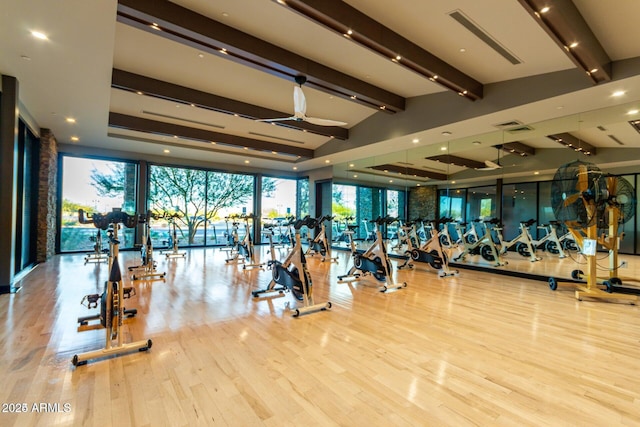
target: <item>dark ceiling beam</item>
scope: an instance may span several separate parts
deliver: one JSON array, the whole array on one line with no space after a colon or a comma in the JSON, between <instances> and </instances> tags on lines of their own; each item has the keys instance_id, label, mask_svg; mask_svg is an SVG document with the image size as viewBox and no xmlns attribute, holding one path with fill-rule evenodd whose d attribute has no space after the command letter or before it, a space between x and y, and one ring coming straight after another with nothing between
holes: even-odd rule
<instances>
[{"instance_id":1,"label":"dark ceiling beam","mask_svg":"<svg viewBox=\"0 0 640 427\"><path fill-rule=\"evenodd\" d=\"M518 141L500 144L500 148L504 151L510 153L518 155L523 156L535 155L535 148L527 145Z\"/></svg>"},{"instance_id":2,"label":"dark ceiling beam","mask_svg":"<svg viewBox=\"0 0 640 427\"><path fill-rule=\"evenodd\" d=\"M575 5L571 0L518 0L521 5L533 16L536 21L547 33L551 38L580 69L584 70L586 74L595 84L611 80L611 60L608 55Z\"/></svg>"},{"instance_id":3,"label":"dark ceiling beam","mask_svg":"<svg viewBox=\"0 0 640 427\"><path fill-rule=\"evenodd\" d=\"M401 175L399 178L414 177L427 178L441 180L446 180L448 175L440 173L429 171L421 169L411 168L406 167L392 164L383 164L381 165L372 166L369 168L376 170L386 172L392 172Z\"/></svg>"},{"instance_id":4,"label":"dark ceiling beam","mask_svg":"<svg viewBox=\"0 0 640 427\"><path fill-rule=\"evenodd\" d=\"M460 95L472 100L480 99L483 95L483 87L481 83L378 22L341 0L279 0L278 3L290 8L310 19L399 64L455 92Z\"/></svg>"},{"instance_id":5,"label":"dark ceiling beam","mask_svg":"<svg viewBox=\"0 0 640 427\"><path fill-rule=\"evenodd\" d=\"M576 137L569 133L558 133L560 134L547 135L547 138L564 146L572 149L577 152L580 152L587 156L591 156L596 154L596 148L590 144Z\"/></svg>"},{"instance_id":6,"label":"dark ceiling beam","mask_svg":"<svg viewBox=\"0 0 640 427\"><path fill-rule=\"evenodd\" d=\"M475 169L485 168L486 167L485 163L453 155L445 154L426 157L427 160L432 160L443 163L458 166Z\"/></svg>"},{"instance_id":7,"label":"dark ceiling beam","mask_svg":"<svg viewBox=\"0 0 640 427\"><path fill-rule=\"evenodd\" d=\"M111 127L171 137L175 136L186 139L202 142L211 145L213 141L217 145L228 146L236 148L245 148L265 152L297 157L302 160L313 158L313 150L292 146L227 134L196 128L142 118L113 112L109 112L109 126Z\"/></svg>"},{"instance_id":8,"label":"dark ceiling beam","mask_svg":"<svg viewBox=\"0 0 640 427\"><path fill-rule=\"evenodd\" d=\"M300 74L308 77L305 85L368 107L382 110L388 113L393 113L405 110L405 98L298 55L166 0L118 0L117 21L192 47L291 81Z\"/></svg>"},{"instance_id":9,"label":"dark ceiling beam","mask_svg":"<svg viewBox=\"0 0 640 427\"><path fill-rule=\"evenodd\" d=\"M223 97L129 72L113 68L111 87L183 104L190 105L222 113L234 115L253 120L260 118L281 117L287 117L292 114L277 111ZM275 122L277 125L298 130L304 130L312 133L343 140L348 139L348 129L334 126L320 126L300 121L290 121L286 122Z\"/></svg>"}]
</instances>

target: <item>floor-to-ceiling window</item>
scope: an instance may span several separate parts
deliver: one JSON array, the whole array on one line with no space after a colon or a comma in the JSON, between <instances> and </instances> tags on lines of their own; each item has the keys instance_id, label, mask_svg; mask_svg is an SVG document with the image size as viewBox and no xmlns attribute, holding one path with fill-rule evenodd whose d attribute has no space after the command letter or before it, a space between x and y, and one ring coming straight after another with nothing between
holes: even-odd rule
<instances>
[{"instance_id":1,"label":"floor-to-ceiling window","mask_svg":"<svg viewBox=\"0 0 640 427\"><path fill-rule=\"evenodd\" d=\"M193 246L225 244L227 235L231 230L235 221L232 217L253 214L254 177L250 175L227 173L188 168L152 165L149 168L149 191L148 208L157 214L164 214L164 218L152 222L151 236L154 246L162 247L166 246L175 225L179 246ZM239 221L238 234L242 238L245 230L243 221Z\"/></svg>"},{"instance_id":2,"label":"floor-to-ceiling window","mask_svg":"<svg viewBox=\"0 0 640 427\"><path fill-rule=\"evenodd\" d=\"M261 217L264 226L274 227L275 239L276 242L288 243L292 241L293 237L293 231L286 225L287 219L293 216L301 218L307 215L303 212L299 212L299 208L296 196L299 190L299 185L298 180L270 177L263 177L262 182L261 204L262 208ZM307 188L307 205L306 212L308 212L308 185ZM306 233L306 229L302 232Z\"/></svg>"},{"instance_id":3,"label":"floor-to-ceiling window","mask_svg":"<svg viewBox=\"0 0 640 427\"><path fill-rule=\"evenodd\" d=\"M77 212L82 209L88 213L107 213L115 209L120 209L131 214L135 214L137 180L137 164L129 162L62 156L62 175L61 214L59 222L60 230L60 252L83 251L93 251L98 230L91 224L80 224ZM119 234L120 247L124 249L134 247L135 228L122 228ZM106 250L106 235L102 231L104 246Z\"/></svg>"}]
</instances>

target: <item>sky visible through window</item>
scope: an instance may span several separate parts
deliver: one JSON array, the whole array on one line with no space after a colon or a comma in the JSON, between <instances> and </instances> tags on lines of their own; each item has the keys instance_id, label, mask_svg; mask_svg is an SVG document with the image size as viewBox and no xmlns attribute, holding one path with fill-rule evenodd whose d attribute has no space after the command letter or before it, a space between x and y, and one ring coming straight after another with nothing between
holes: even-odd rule
<instances>
[{"instance_id":1,"label":"sky visible through window","mask_svg":"<svg viewBox=\"0 0 640 427\"><path fill-rule=\"evenodd\" d=\"M118 162L69 157L63 157L63 167L62 190L63 198L76 203L93 208L98 212L108 212L115 208L121 208L123 204L124 200L123 196L115 198L100 197L97 193L96 189L91 185L91 172L94 168L100 172L107 173L111 172L110 165L118 164Z\"/></svg>"}]
</instances>

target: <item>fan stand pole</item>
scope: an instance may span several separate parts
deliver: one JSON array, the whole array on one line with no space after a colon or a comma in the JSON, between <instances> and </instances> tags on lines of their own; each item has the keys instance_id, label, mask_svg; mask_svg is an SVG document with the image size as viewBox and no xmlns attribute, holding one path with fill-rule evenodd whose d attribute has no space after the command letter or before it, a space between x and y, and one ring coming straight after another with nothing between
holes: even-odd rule
<instances>
[{"instance_id":1,"label":"fan stand pole","mask_svg":"<svg viewBox=\"0 0 640 427\"><path fill-rule=\"evenodd\" d=\"M586 286L580 285L576 285L575 298L581 301L583 297L604 299L609 300L622 300L629 301L632 305L638 300L636 295L617 293L609 293L602 290L597 287L597 267L595 255L585 255L587 259L587 281ZM618 217L616 213L610 212L609 219L609 228L610 238L617 239L617 235L612 235L612 231L617 231L617 225ZM587 233L587 239L598 240L597 231L597 225L593 224L586 229ZM610 252L610 263L613 258L617 263L617 244L614 240L614 247ZM595 207L589 207L592 209L595 211Z\"/></svg>"}]
</instances>

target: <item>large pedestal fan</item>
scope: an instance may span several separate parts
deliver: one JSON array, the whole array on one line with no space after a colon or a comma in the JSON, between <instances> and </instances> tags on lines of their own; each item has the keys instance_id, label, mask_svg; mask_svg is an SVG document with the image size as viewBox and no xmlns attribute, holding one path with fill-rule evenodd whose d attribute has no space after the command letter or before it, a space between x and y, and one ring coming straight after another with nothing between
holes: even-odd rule
<instances>
[{"instance_id":1,"label":"large pedestal fan","mask_svg":"<svg viewBox=\"0 0 640 427\"><path fill-rule=\"evenodd\" d=\"M606 177L596 165L580 161L575 161L562 166L556 171L551 188L551 203L556 219L563 222L571 232L587 261L586 274L579 270L572 271L572 278L585 281L576 285L575 297L580 300L584 297L627 300L633 303L638 299L635 295L616 293L612 294L614 282L622 283L617 276L618 254L620 239L619 226L633 217L635 210L635 201L633 187L624 178L611 176ZM609 277L601 281L597 279L596 249L598 245L609 250ZM552 290L556 289L558 284L555 278L549 278L549 285ZM597 286L602 285L606 287L606 292ZM604 230L600 235L598 229Z\"/></svg>"}]
</instances>

